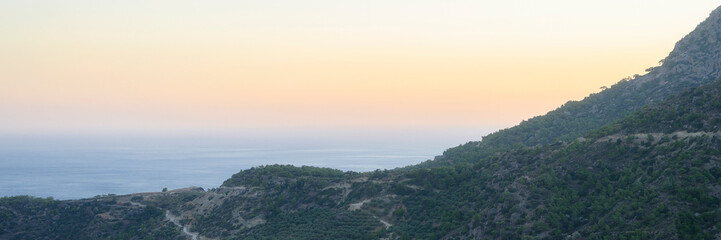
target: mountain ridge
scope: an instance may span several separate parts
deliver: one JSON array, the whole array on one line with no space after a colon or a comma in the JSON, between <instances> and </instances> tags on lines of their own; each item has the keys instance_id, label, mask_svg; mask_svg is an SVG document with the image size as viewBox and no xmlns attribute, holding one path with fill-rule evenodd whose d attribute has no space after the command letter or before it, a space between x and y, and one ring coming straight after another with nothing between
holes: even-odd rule
<instances>
[{"instance_id":1,"label":"mountain ridge","mask_svg":"<svg viewBox=\"0 0 721 240\"><path fill-rule=\"evenodd\" d=\"M480 141L467 143L447 150L438 158L413 167L422 167L448 165L472 157L474 161L519 145L524 146L534 146L552 144L558 141L571 141L597 128L622 118L646 105L661 101L667 97L680 93L686 89L698 87L721 78L721 44L714 44L721 40L721 6L710 12L709 17L699 24L694 30L677 42L668 56L661 61L662 65L649 68L646 74L623 79L609 88L597 93L592 94L580 101L570 101L544 115L533 117L511 128L503 129L485 136Z\"/></svg>"}]
</instances>

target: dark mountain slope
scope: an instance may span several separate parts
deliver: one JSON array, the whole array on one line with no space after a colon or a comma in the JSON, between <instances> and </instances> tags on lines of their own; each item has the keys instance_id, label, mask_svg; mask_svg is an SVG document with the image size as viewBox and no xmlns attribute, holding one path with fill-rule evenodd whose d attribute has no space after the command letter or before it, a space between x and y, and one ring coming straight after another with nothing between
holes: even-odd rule
<instances>
[{"instance_id":1,"label":"dark mountain slope","mask_svg":"<svg viewBox=\"0 0 721 240\"><path fill-rule=\"evenodd\" d=\"M584 135L604 125L622 118L646 105L664 100L668 96L675 95L686 89L699 87L721 78L721 8L716 8L709 17L675 45L674 50L663 61L661 66L650 68L645 75L623 80L600 93L592 94L581 101L571 101L545 115L532 118L516 126L487 135L479 142L470 142L460 146L446 150L443 155L435 160L420 165L421 167L445 165L455 162L476 161L483 157L518 146L534 146L550 144L560 141L568 142Z\"/></svg>"},{"instance_id":2,"label":"dark mountain slope","mask_svg":"<svg viewBox=\"0 0 721 240\"><path fill-rule=\"evenodd\" d=\"M712 239L721 237L721 133L717 124L720 114L721 83L717 82L651 106L620 121L589 134L588 138L541 147L521 148L491 157L467 167L420 169L413 170L404 175L416 186L422 186L426 193L398 194L406 209L405 218L394 223L400 234L408 234L413 238L435 237L418 229L434 229L433 233L443 233L444 238L518 239L522 238L623 239ZM436 219L427 222L418 219Z\"/></svg>"},{"instance_id":3,"label":"dark mountain slope","mask_svg":"<svg viewBox=\"0 0 721 240\"><path fill-rule=\"evenodd\" d=\"M363 174L345 173L324 169L271 166L247 170L233 176L219 189L209 191L206 195L225 196L225 199L209 200L204 197L176 206L177 209L194 209L201 205L213 204L218 207L198 218L190 218L193 214L189 212L184 215L201 235L245 239L284 237L310 239L329 234L338 238L371 238L386 237L402 239L704 239L721 237L721 133L714 131L721 112L717 102L721 95L721 83L717 82L653 105L575 141L538 147L522 147L470 164L403 171L381 171ZM235 213L246 221L255 218L262 219L264 224L254 225L223 226L219 223L233 221L232 215L220 213ZM684 110L670 114L654 114L661 109L675 109Z\"/></svg>"},{"instance_id":4,"label":"dark mountain slope","mask_svg":"<svg viewBox=\"0 0 721 240\"><path fill-rule=\"evenodd\" d=\"M717 132L721 131L721 99L721 95L719 92L721 82L717 81L706 86L686 91L680 95L670 98L665 104L653 105L645 108L631 115L622 121L605 126L589 135L589 137L594 137L615 134L656 133L672 133L672 131L701 132Z\"/></svg>"}]
</instances>

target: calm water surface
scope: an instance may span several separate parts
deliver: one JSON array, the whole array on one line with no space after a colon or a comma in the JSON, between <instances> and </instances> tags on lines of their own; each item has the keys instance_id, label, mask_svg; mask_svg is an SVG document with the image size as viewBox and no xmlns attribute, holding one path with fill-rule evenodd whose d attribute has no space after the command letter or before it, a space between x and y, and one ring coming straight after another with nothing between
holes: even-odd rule
<instances>
[{"instance_id":1,"label":"calm water surface","mask_svg":"<svg viewBox=\"0 0 721 240\"><path fill-rule=\"evenodd\" d=\"M444 146L432 144L411 144L391 141L361 144L338 141L316 141L311 144L304 141L290 141L271 143L242 143L217 141L213 143L197 144L188 141L162 142L149 141L144 143L89 141L85 140L67 141L58 139L51 141L30 142L26 140L5 141L0 150L0 196L29 195L41 197L51 196L57 199L69 199L90 197L102 194L124 194L136 192L158 191L165 187L171 189L192 186L207 188L217 187L225 180L240 170L266 164L283 164L320 166L359 172L380 169L390 169L419 163L443 152Z\"/></svg>"}]
</instances>

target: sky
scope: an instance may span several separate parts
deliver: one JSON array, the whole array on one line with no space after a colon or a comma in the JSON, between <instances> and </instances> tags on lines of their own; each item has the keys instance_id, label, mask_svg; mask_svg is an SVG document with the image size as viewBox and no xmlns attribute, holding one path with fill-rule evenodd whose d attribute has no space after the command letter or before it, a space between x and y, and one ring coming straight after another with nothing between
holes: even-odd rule
<instances>
[{"instance_id":1,"label":"sky","mask_svg":"<svg viewBox=\"0 0 721 240\"><path fill-rule=\"evenodd\" d=\"M0 0L0 134L101 134L138 133L159 134L197 132L252 134L279 134L325 132L451 132L477 137L554 109L569 100L579 100L632 74L640 74L663 59L677 42L719 5L719 1L639 0L454 1L389 0L340 1L336 0L274 1L154 1Z\"/></svg>"}]
</instances>

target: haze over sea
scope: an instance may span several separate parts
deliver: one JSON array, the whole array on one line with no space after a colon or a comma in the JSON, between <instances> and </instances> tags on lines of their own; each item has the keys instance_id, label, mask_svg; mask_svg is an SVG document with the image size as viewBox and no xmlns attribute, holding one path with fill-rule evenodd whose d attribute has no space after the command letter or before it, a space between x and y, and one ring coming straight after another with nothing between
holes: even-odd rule
<instances>
[{"instance_id":1,"label":"haze over sea","mask_svg":"<svg viewBox=\"0 0 721 240\"><path fill-rule=\"evenodd\" d=\"M0 196L27 195L60 199L86 198L104 194L124 194L138 192L159 191L165 187L169 189L197 186L207 189L220 186L224 180L240 170L267 164L285 164L327 167L349 171L372 171L376 169L391 169L419 163L442 153L447 148L476 138L482 134L469 132L437 134L427 132L414 134L404 133L352 135L305 134L289 136L251 137L233 137L216 135L152 136L6 136L0 137Z\"/></svg>"}]
</instances>

